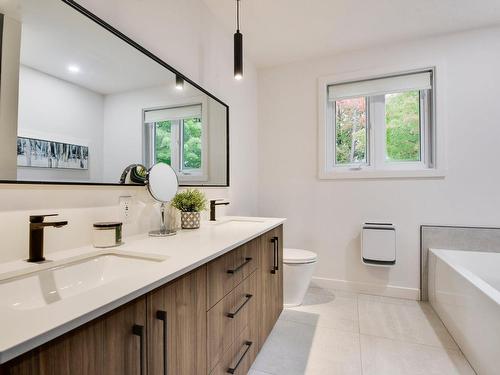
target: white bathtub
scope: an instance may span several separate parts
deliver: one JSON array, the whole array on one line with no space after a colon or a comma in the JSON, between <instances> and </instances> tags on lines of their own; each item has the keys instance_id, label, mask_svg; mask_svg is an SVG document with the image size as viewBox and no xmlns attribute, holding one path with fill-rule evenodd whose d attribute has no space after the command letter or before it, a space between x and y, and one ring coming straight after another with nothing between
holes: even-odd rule
<instances>
[{"instance_id":1,"label":"white bathtub","mask_svg":"<svg viewBox=\"0 0 500 375\"><path fill-rule=\"evenodd\" d=\"M500 375L500 253L492 253L435 249L429 249L429 264L428 283L429 299L431 304L473 367L479 375Z\"/></svg>"}]
</instances>

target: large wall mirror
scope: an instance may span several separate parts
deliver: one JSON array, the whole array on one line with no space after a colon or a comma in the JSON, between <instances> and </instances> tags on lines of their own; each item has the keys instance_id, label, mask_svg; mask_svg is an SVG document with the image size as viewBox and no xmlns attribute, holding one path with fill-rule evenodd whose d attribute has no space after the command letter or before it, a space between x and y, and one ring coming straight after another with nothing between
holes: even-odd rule
<instances>
[{"instance_id":1,"label":"large wall mirror","mask_svg":"<svg viewBox=\"0 0 500 375\"><path fill-rule=\"evenodd\" d=\"M94 184L118 184L125 168L132 164L143 164L148 168L158 162L168 163L176 172L181 186L229 186L228 123L228 106L157 58L70 0L1 0L2 26L0 114L0 181Z\"/></svg>"}]
</instances>

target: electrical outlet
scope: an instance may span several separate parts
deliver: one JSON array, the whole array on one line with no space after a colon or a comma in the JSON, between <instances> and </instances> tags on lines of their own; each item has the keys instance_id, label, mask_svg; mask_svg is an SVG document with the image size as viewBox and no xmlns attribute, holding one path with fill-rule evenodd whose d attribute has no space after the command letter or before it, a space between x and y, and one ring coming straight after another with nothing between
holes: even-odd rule
<instances>
[{"instance_id":1,"label":"electrical outlet","mask_svg":"<svg viewBox=\"0 0 500 375\"><path fill-rule=\"evenodd\" d=\"M129 223L132 219L133 214L132 209L133 197L131 196L121 196L119 199L120 212L121 220L125 223Z\"/></svg>"}]
</instances>

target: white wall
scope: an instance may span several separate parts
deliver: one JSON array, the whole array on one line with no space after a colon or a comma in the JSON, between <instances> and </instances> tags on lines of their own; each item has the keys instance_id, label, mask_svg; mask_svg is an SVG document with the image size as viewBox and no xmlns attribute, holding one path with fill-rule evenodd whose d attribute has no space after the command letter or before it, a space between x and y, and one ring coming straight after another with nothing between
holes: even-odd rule
<instances>
[{"instance_id":1,"label":"white wall","mask_svg":"<svg viewBox=\"0 0 500 375\"><path fill-rule=\"evenodd\" d=\"M25 66L20 67L19 87L18 135L81 145L89 146L89 165L88 170L72 170L18 167L17 175L19 180L59 180L68 181L97 182L102 181L103 171L103 133L104 97L100 94Z\"/></svg>"},{"instance_id":2,"label":"white wall","mask_svg":"<svg viewBox=\"0 0 500 375\"><path fill-rule=\"evenodd\" d=\"M220 208L220 212L248 215L256 214L257 196L257 88L256 71L249 61L245 61L245 79L237 83L232 76L232 35L223 30L201 0L150 0L146 7L144 1L128 0L80 0L80 4L88 8L143 45L229 104L231 120L231 187L227 189L205 189L208 197L227 197L232 203L226 208ZM25 257L28 250L28 215L33 212L44 213L60 212L62 218L69 220L71 226L46 231L46 250L50 252L62 248L79 246L90 243L90 226L94 221L118 218L117 206L119 195L136 194L139 219L125 228L125 235L152 228L151 221L158 219L151 210L151 203L140 188L91 187L0 185L0 236L2 243L0 250L0 261Z\"/></svg>"},{"instance_id":3,"label":"white wall","mask_svg":"<svg viewBox=\"0 0 500 375\"><path fill-rule=\"evenodd\" d=\"M287 216L285 245L310 249L317 252L320 258L315 277L330 279L318 281L333 286L416 298L419 285L419 225L426 223L474 225L500 225L500 204L498 163L498 141L500 137L497 97L500 74L498 63L500 59L500 29L496 28L368 49L266 69L259 72L259 215ZM413 66L420 61L427 65L430 61L445 62L447 87L440 87L438 94L443 100L446 113L440 112L437 127L447 127L446 141L447 169L445 180L390 180L320 181L317 177L317 82L319 77L359 70L375 69L406 64ZM367 220L380 220L394 222L397 227L398 252L396 265L392 270L365 266L360 263L360 225ZM379 285L374 287L364 283Z\"/></svg>"},{"instance_id":4,"label":"white wall","mask_svg":"<svg viewBox=\"0 0 500 375\"><path fill-rule=\"evenodd\" d=\"M226 108L216 101L215 99L208 97L208 125L207 129L208 133L208 141L207 139L208 149L207 155L208 163L208 179L207 184L224 184L227 179L227 166L226 162L227 158L227 145L226 140L228 135L226 128L227 121L226 112ZM253 158L256 164L258 159Z\"/></svg>"},{"instance_id":5,"label":"white wall","mask_svg":"<svg viewBox=\"0 0 500 375\"><path fill-rule=\"evenodd\" d=\"M6 179L10 179L14 180L16 176L17 157L16 152L17 126L16 122L17 118L17 108L19 67L21 36L21 24L9 17L2 16L3 20L1 36L1 45L4 49L1 55L0 70L3 74L0 83L0 174Z\"/></svg>"}]
</instances>

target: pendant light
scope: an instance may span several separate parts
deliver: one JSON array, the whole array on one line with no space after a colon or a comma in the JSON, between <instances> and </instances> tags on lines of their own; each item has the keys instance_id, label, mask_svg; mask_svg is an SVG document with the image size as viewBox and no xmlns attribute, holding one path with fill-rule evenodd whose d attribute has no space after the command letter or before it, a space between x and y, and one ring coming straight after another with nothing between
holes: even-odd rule
<instances>
[{"instance_id":1,"label":"pendant light","mask_svg":"<svg viewBox=\"0 0 500 375\"><path fill-rule=\"evenodd\" d=\"M176 74L176 89L179 90L183 90L184 86L184 80L181 76Z\"/></svg>"},{"instance_id":2,"label":"pendant light","mask_svg":"<svg viewBox=\"0 0 500 375\"><path fill-rule=\"evenodd\" d=\"M234 78L237 80L241 80L243 77L243 37L239 30L240 24L240 0L236 0L237 10L236 21L237 25L237 29L234 35Z\"/></svg>"}]
</instances>

